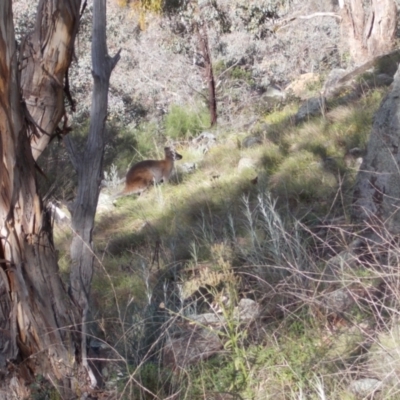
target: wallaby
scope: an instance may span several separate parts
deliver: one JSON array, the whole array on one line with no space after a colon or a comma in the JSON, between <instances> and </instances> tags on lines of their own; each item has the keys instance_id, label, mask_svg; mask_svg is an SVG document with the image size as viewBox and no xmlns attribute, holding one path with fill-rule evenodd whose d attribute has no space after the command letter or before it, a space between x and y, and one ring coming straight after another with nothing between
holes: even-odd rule
<instances>
[{"instance_id":1,"label":"wallaby","mask_svg":"<svg viewBox=\"0 0 400 400\"><path fill-rule=\"evenodd\" d=\"M121 193L117 195L117 197L136 193L140 195L144 191L151 185L160 183L161 181L168 182L174 167L174 161L182 159L182 156L169 147L164 147L165 159L161 160L144 160L132 166L126 175L125 187Z\"/></svg>"}]
</instances>

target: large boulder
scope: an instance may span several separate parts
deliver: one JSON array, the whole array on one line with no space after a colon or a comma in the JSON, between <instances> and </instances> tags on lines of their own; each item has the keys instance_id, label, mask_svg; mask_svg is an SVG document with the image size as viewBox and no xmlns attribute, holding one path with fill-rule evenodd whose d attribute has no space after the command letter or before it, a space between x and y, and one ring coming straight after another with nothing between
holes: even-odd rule
<instances>
[{"instance_id":1,"label":"large boulder","mask_svg":"<svg viewBox=\"0 0 400 400\"><path fill-rule=\"evenodd\" d=\"M295 123L298 124L302 122L306 121L310 118L317 115L321 115L324 109L324 101L322 97L314 97L305 101L300 107L295 117Z\"/></svg>"},{"instance_id":2,"label":"large boulder","mask_svg":"<svg viewBox=\"0 0 400 400\"><path fill-rule=\"evenodd\" d=\"M222 350L222 343L216 331L210 329L204 328L199 325L184 324L174 333L167 337L167 339L163 349L163 364L175 370L189 366L197 363L208 358Z\"/></svg>"},{"instance_id":3,"label":"large boulder","mask_svg":"<svg viewBox=\"0 0 400 400\"><path fill-rule=\"evenodd\" d=\"M394 76L393 87L389 95L385 97L375 117L366 152L356 180L354 193L353 214L354 219L359 222L366 222L375 226L380 225L390 232L396 234L400 233L400 154L399 150L400 144L400 68Z\"/></svg>"}]
</instances>

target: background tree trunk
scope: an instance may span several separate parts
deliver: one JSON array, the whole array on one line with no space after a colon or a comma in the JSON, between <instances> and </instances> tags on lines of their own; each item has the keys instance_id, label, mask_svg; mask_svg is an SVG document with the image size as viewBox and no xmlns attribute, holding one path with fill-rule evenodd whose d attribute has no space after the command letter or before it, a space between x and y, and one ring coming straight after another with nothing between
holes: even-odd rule
<instances>
[{"instance_id":1,"label":"background tree trunk","mask_svg":"<svg viewBox=\"0 0 400 400\"><path fill-rule=\"evenodd\" d=\"M216 94L215 83L212 65L211 56L209 45L208 37L204 23L200 28L197 24L197 29L200 47L203 56L205 67L205 77L207 81L208 85L208 100L210 115L210 125L213 126L217 123L217 109Z\"/></svg>"},{"instance_id":2,"label":"background tree trunk","mask_svg":"<svg viewBox=\"0 0 400 400\"><path fill-rule=\"evenodd\" d=\"M377 229L384 226L385 231L396 234L400 233L400 146L400 67L394 77L393 88L389 95L385 98L375 116L372 130L368 144L367 151L357 177L354 194L354 218L360 222L366 222L372 225Z\"/></svg>"},{"instance_id":3,"label":"background tree trunk","mask_svg":"<svg viewBox=\"0 0 400 400\"><path fill-rule=\"evenodd\" d=\"M363 63L376 56L384 54L393 50L395 42L397 23L397 6L395 0L369 0L366 2L362 0L344 0L341 4L343 21L342 22L342 34L344 39L349 45L350 54L353 60L357 63Z\"/></svg>"},{"instance_id":4,"label":"background tree trunk","mask_svg":"<svg viewBox=\"0 0 400 400\"><path fill-rule=\"evenodd\" d=\"M75 37L78 31L79 25L81 0L40 0L37 13L36 24L34 32L28 36L22 44L21 56L21 84L23 96L29 112L38 127L35 132L31 132L31 144L33 156L35 160L39 157L53 136L56 128L65 112L64 107L64 78L72 60Z\"/></svg>"},{"instance_id":5,"label":"background tree trunk","mask_svg":"<svg viewBox=\"0 0 400 400\"><path fill-rule=\"evenodd\" d=\"M71 157L78 174L78 186L76 198L71 208L73 235L71 250L72 265L70 279L71 294L80 308L81 315L82 339L81 347L83 363L87 368L86 347L86 333L89 308L89 296L93 270L94 255L92 247L92 235L102 176L102 168L105 143L105 123L107 115L109 82L112 71L120 57L120 52L113 58L108 57L106 41L106 0L96 0L93 4L92 61L92 71L94 82L92 98L91 119L88 140L83 154L78 154L74 147L71 138L67 139ZM93 376L91 384L95 385Z\"/></svg>"},{"instance_id":6,"label":"background tree trunk","mask_svg":"<svg viewBox=\"0 0 400 400\"><path fill-rule=\"evenodd\" d=\"M39 374L48 377L55 384L59 384L58 389L67 399L75 389L84 385L83 375L77 381L79 354L75 346L78 339L72 324L76 319L76 308L65 291L58 273L58 268L48 215L44 213L37 191L35 176L35 167L21 105L20 88L17 74L18 68L17 64L11 0L2 0L0 4L0 137L0 182L1 186L0 205L0 383L0 399L29 397L29 392L25 384L29 383Z\"/></svg>"}]
</instances>

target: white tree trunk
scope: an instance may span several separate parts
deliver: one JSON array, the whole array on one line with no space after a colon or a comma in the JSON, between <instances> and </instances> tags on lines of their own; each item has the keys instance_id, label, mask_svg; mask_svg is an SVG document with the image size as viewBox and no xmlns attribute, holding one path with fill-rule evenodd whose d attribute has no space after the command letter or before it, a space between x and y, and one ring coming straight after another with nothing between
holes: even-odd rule
<instances>
[{"instance_id":1,"label":"white tree trunk","mask_svg":"<svg viewBox=\"0 0 400 400\"><path fill-rule=\"evenodd\" d=\"M370 0L366 1L360 0L343 0L342 9L341 13L343 18L342 25L342 39L348 43L350 54L355 63L361 64L377 56L389 52L394 49L397 25L397 6L395 0Z\"/></svg>"},{"instance_id":2,"label":"white tree trunk","mask_svg":"<svg viewBox=\"0 0 400 400\"><path fill-rule=\"evenodd\" d=\"M96 0L93 4L92 59L92 71L94 82L92 98L91 119L88 139L83 154L78 154L70 137L68 141L71 156L78 173L78 188L76 198L71 208L72 218L73 238L71 246L71 255L72 263L70 279L71 292L76 303L80 305L82 333L82 341L81 346L83 363L87 368L86 351L86 342L87 320L89 309L89 300L90 288L93 272L94 255L92 245L92 235L102 176L102 169L105 140L105 123L107 115L109 82L111 73L120 57L120 52L113 58L108 57L106 41L106 0ZM92 379L92 384L96 383Z\"/></svg>"}]
</instances>

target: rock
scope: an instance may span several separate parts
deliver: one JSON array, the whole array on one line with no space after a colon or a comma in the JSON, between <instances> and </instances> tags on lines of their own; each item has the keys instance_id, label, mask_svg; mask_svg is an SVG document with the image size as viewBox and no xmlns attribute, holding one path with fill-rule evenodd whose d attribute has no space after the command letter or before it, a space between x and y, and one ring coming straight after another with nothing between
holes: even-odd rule
<instances>
[{"instance_id":1,"label":"rock","mask_svg":"<svg viewBox=\"0 0 400 400\"><path fill-rule=\"evenodd\" d=\"M322 92L324 93L324 96L329 97L332 93L336 91L338 82L347 74L346 70L336 68L338 69L335 69L331 70L327 77L323 86Z\"/></svg>"},{"instance_id":2,"label":"rock","mask_svg":"<svg viewBox=\"0 0 400 400\"><path fill-rule=\"evenodd\" d=\"M400 53L399 48L393 51L380 56L377 56L374 60L374 67L379 73L383 73L393 77L397 71L400 60Z\"/></svg>"},{"instance_id":3,"label":"rock","mask_svg":"<svg viewBox=\"0 0 400 400\"><path fill-rule=\"evenodd\" d=\"M222 343L217 333L207 328L203 328L199 325L192 325L186 324L180 327L180 331L175 333L167 338L163 351L163 358L164 366L168 366L173 369L186 368L186 367L207 359L218 352L222 349Z\"/></svg>"},{"instance_id":4,"label":"rock","mask_svg":"<svg viewBox=\"0 0 400 400\"><path fill-rule=\"evenodd\" d=\"M213 313L203 313L205 314L191 315L188 317L189 319L203 325L216 324L221 324L221 325L225 323L225 319L224 318L221 314Z\"/></svg>"},{"instance_id":5,"label":"rock","mask_svg":"<svg viewBox=\"0 0 400 400\"><path fill-rule=\"evenodd\" d=\"M329 259L326 264L324 272L324 280L332 281L337 282L343 274L343 272L352 268L356 266L358 258L357 257L352 250L348 251L349 250L345 250Z\"/></svg>"},{"instance_id":6,"label":"rock","mask_svg":"<svg viewBox=\"0 0 400 400\"><path fill-rule=\"evenodd\" d=\"M242 147L244 148L248 148L256 146L262 144L262 139L258 137L252 136L248 136L242 140Z\"/></svg>"},{"instance_id":7,"label":"rock","mask_svg":"<svg viewBox=\"0 0 400 400\"><path fill-rule=\"evenodd\" d=\"M398 67L400 56L399 50L396 51L376 57L360 65L349 71L341 69L336 69L332 70L325 82L323 89L324 97L328 98L334 96L341 88L348 87L354 87L357 81L357 78L368 72L373 73L373 83L377 86L389 86L393 81L392 77L395 75Z\"/></svg>"},{"instance_id":8,"label":"rock","mask_svg":"<svg viewBox=\"0 0 400 400\"><path fill-rule=\"evenodd\" d=\"M262 91L266 91L271 84L271 80L266 76L264 75L261 79L261 80L258 86Z\"/></svg>"},{"instance_id":9,"label":"rock","mask_svg":"<svg viewBox=\"0 0 400 400\"><path fill-rule=\"evenodd\" d=\"M339 289L332 292L327 293L323 296L322 301L328 312L341 313L346 310L354 304L356 300L352 293L346 288L342 288L344 289Z\"/></svg>"},{"instance_id":10,"label":"rock","mask_svg":"<svg viewBox=\"0 0 400 400\"><path fill-rule=\"evenodd\" d=\"M351 149L346 153L344 157L344 161L347 167L351 168L355 168L357 171L361 165L363 158L364 152L360 149L356 147L356 148Z\"/></svg>"},{"instance_id":11,"label":"rock","mask_svg":"<svg viewBox=\"0 0 400 400\"><path fill-rule=\"evenodd\" d=\"M385 235L392 234L400 234L400 177L398 169L399 163L399 142L400 122L399 117L400 95L400 68L395 75L392 89L385 97L375 115L368 143L367 150L355 182L352 209L352 218L358 223L368 223L373 225L375 230L380 226L384 229Z\"/></svg>"},{"instance_id":12,"label":"rock","mask_svg":"<svg viewBox=\"0 0 400 400\"><path fill-rule=\"evenodd\" d=\"M351 149L347 152L350 154L355 157L359 157L362 156L363 152L360 148L356 147Z\"/></svg>"},{"instance_id":13,"label":"rock","mask_svg":"<svg viewBox=\"0 0 400 400\"><path fill-rule=\"evenodd\" d=\"M256 164L256 160L246 157L244 157L240 159L238 163L238 171L241 172L246 169L255 169Z\"/></svg>"},{"instance_id":14,"label":"rock","mask_svg":"<svg viewBox=\"0 0 400 400\"><path fill-rule=\"evenodd\" d=\"M377 391L379 391L382 385L382 382L377 379L369 378L365 378L363 379L359 379L351 382L349 386L349 391L360 397L365 398L365 397L373 394Z\"/></svg>"},{"instance_id":15,"label":"rock","mask_svg":"<svg viewBox=\"0 0 400 400\"><path fill-rule=\"evenodd\" d=\"M196 163L192 163L186 162L188 163L182 163L178 164L175 166L178 172L179 173L186 174L193 173L196 169Z\"/></svg>"},{"instance_id":16,"label":"rock","mask_svg":"<svg viewBox=\"0 0 400 400\"><path fill-rule=\"evenodd\" d=\"M199 136L193 139L192 139L191 143L195 148L199 148L203 149L203 153L205 153L212 147L216 145L216 136L213 134L209 132L202 132Z\"/></svg>"},{"instance_id":17,"label":"rock","mask_svg":"<svg viewBox=\"0 0 400 400\"><path fill-rule=\"evenodd\" d=\"M238 306L234 309L234 314L237 313L240 321L247 322L253 320L259 316L260 312L260 305L252 299L244 298L239 301L239 302Z\"/></svg>"},{"instance_id":18,"label":"rock","mask_svg":"<svg viewBox=\"0 0 400 400\"><path fill-rule=\"evenodd\" d=\"M287 93L291 93L295 96L303 100L308 99L310 92L310 86L314 84L315 85L319 84L320 79L319 75L315 73L306 73L301 75L293 81L287 86L285 90Z\"/></svg>"},{"instance_id":19,"label":"rock","mask_svg":"<svg viewBox=\"0 0 400 400\"><path fill-rule=\"evenodd\" d=\"M378 74L375 78L375 85L379 87L380 86L390 86L393 82L393 77L390 76L386 74Z\"/></svg>"},{"instance_id":20,"label":"rock","mask_svg":"<svg viewBox=\"0 0 400 400\"><path fill-rule=\"evenodd\" d=\"M244 298L239 301L238 305L234 308L233 313L233 317L237 319L241 322L248 322L258 317L260 313L260 305L252 299ZM216 328L222 328L226 321L221 310L219 308L213 313L207 313L196 315L192 315L187 318L194 322L204 325L211 325Z\"/></svg>"},{"instance_id":21,"label":"rock","mask_svg":"<svg viewBox=\"0 0 400 400\"><path fill-rule=\"evenodd\" d=\"M286 94L280 87L271 84L271 85L268 86L265 92L263 97L267 99L274 99L283 100L286 98Z\"/></svg>"},{"instance_id":22,"label":"rock","mask_svg":"<svg viewBox=\"0 0 400 400\"><path fill-rule=\"evenodd\" d=\"M205 141L216 141L216 139L215 135L209 132L202 132L200 135L192 140L193 143L197 143Z\"/></svg>"},{"instance_id":23,"label":"rock","mask_svg":"<svg viewBox=\"0 0 400 400\"><path fill-rule=\"evenodd\" d=\"M320 115L324 109L324 101L319 97L313 97L315 98L311 98L303 103L300 107L296 115L295 116L295 124L299 124L299 123L303 122L313 116Z\"/></svg>"}]
</instances>

